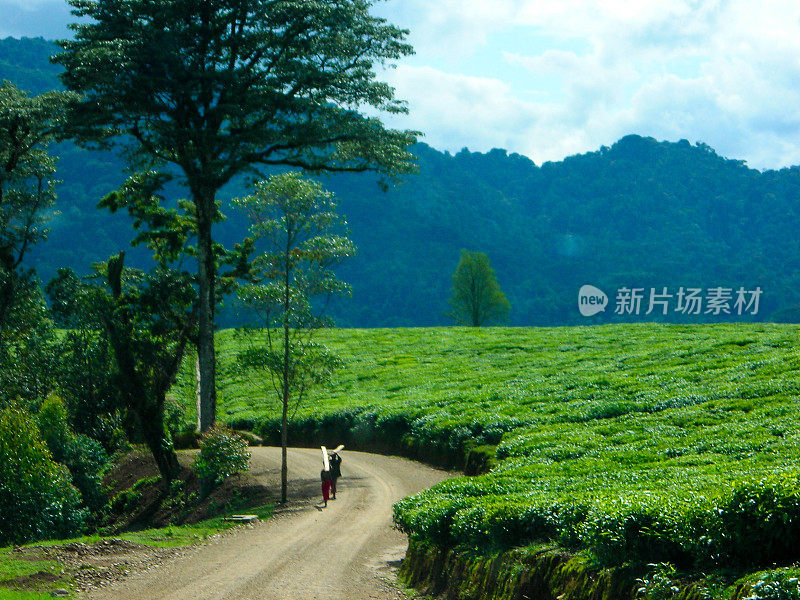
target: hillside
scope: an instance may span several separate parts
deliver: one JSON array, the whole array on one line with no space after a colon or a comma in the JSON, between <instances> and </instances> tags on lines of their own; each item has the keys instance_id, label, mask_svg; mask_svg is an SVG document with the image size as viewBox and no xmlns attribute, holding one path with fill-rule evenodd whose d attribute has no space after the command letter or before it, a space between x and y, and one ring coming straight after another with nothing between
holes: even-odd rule
<instances>
[{"instance_id":1,"label":"hillside","mask_svg":"<svg viewBox=\"0 0 800 600\"><path fill-rule=\"evenodd\" d=\"M489 474L446 482L396 505L395 520L418 543L490 554L516 547L549 544L590 555L592 564L612 568L628 564L639 575L654 563L669 562L678 569L684 582L700 580L718 599L731 597L724 589L736 579L768 567L788 567L800 561L796 540L800 532L800 457L798 409L800 358L796 349L797 327L785 325L619 325L573 328L418 329L329 331L320 338L346 361L330 389L317 389L293 418L290 443L345 443L348 448L384 448L441 463L463 465L464 448L486 455L497 443L497 465ZM220 390L219 419L254 428L268 439L277 438L278 409L262 373L242 374L235 366L235 355L245 342L224 331L219 340L223 386ZM191 368L185 371L175 395L191 411L193 404Z\"/></svg>"},{"instance_id":2,"label":"hillside","mask_svg":"<svg viewBox=\"0 0 800 600\"><path fill-rule=\"evenodd\" d=\"M597 151L538 166L525 157L503 151L442 153L422 143L415 147L421 172L384 194L371 174L322 177L324 183L337 194L360 254L340 272L354 287L353 299L336 306L335 314L340 325L368 327L448 324L446 313L451 279L461 248L487 252L511 304L510 325L594 324L603 322L646 320L694 321L795 319L790 309L800 303L800 277L795 267L800 251L800 170L796 168L761 172L749 168L741 161L724 159L703 143L667 142L631 135ZM86 273L90 264L125 248L131 235L125 218L98 211L95 203L123 180L123 162L109 153L89 153L66 143L59 146L60 213L53 218L51 239L38 247L31 260L45 281L62 265ZM675 292L681 287L763 289L757 315L684 315L677 312L615 316L612 309L586 320L577 311L576 298L579 287L590 282L611 295L624 286ZM36 93L57 86L56 68L46 59L57 48L45 40L8 40L0 40L0 75ZM244 234L243 217L224 204L229 218L218 230L218 238L225 243L237 242ZM240 181L224 191L225 199L247 193ZM237 316L229 309L223 319L230 325Z\"/></svg>"}]
</instances>

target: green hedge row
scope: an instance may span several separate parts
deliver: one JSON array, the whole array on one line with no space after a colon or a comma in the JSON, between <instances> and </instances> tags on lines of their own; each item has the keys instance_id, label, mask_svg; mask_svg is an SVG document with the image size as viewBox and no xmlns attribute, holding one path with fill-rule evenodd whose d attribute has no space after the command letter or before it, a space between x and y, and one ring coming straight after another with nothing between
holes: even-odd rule
<instances>
[{"instance_id":1,"label":"green hedge row","mask_svg":"<svg viewBox=\"0 0 800 600\"><path fill-rule=\"evenodd\" d=\"M463 469L467 474L484 473L495 465L496 446L504 433L513 429L517 423L508 422L485 424L476 423L469 427L458 424L448 415L432 414L417 416L365 408L342 410L328 414L307 416L291 421L288 434L290 446L344 445L350 449L396 454L442 467ZM266 445L280 445L280 421L277 417L258 420L235 420L227 423L235 429L251 430L263 439Z\"/></svg>"},{"instance_id":2,"label":"green hedge row","mask_svg":"<svg viewBox=\"0 0 800 600\"><path fill-rule=\"evenodd\" d=\"M394 517L399 527L414 538L444 548L467 548L493 551L550 540L570 549L589 549L603 565L611 566L629 563L641 564L667 562L689 569L716 567L756 567L800 561L800 478L799 474L776 476L735 486L731 492L712 501L701 497L681 504L661 497L637 498L631 501L609 498L604 500L544 503L533 503L531 498L520 494L475 496L468 493L421 494L396 503Z\"/></svg>"}]
</instances>

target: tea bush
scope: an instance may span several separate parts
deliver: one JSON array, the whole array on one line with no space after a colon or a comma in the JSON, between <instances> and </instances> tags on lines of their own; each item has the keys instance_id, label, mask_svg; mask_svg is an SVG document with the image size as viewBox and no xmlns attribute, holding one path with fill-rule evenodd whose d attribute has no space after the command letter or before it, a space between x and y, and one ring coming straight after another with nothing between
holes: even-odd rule
<instances>
[{"instance_id":1,"label":"tea bush","mask_svg":"<svg viewBox=\"0 0 800 600\"><path fill-rule=\"evenodd\" d=\"M395 505L395 523L409 534L441 545L489 552L542 541L588 552L603 565L668 563L693 572L720 567L751 569L800 561L800 546L792 548L791 539L799 539L797 482L800 478L800 361L796 326L761 324L692 325L641 325L561 328L458 328L324 331L322 341L346 361L329 388L313 390L290 423L290 443L344 443L350 447L397 450L425 460L462 467L466 452L481 445L497 446L496 465L488 475L448 481ZM219 335L220 364L229 365L220 389L220 418L259 424L272 435L277 431L278 410L263 382L231 367L238 343L228 331ZM188 366L177 389L190 409L194 401L194 372Z\"/></svg>"}]
</instances>

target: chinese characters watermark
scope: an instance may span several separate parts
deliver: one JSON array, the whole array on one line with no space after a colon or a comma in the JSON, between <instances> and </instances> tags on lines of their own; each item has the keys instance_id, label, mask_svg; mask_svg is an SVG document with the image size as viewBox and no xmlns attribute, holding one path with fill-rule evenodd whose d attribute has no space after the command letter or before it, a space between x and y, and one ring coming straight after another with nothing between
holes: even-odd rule
<instances>
[{"instance_id":1,"label":"chinese characters watermark","mask_svg":"<svg viewBox=\"0 0 800 600\"><path fill-rule=\"evenodd\" d=\"M757 315L762 290L759 286L754 289L719 287L705 288L680 286L677 290L665 287L659 288L636 288L622 287L616 290L614 313L618 315L666 315L670 313L688 315ZM585 285L580 288L578 302L579 310L583 316L591 316L605 310L608 305L608 296L599 289L590 285Z\"/></svg>"}]
</instances>

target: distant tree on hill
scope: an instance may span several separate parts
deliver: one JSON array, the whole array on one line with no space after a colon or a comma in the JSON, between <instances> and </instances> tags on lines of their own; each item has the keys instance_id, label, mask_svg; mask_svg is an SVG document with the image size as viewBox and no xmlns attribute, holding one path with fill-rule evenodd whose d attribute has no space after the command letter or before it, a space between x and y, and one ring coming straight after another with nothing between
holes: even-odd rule
<instances>
[{"instance_id":1,"label":"distant tree on hill","mask_svg":"<svg viewBox=\"0 0 800 600\"><path fill-rule=\"evenodd\" d=\"M458 324L478 327L486 324L491 321L500 321L505 319L510 309L510 305L505 295L500 288L493 270L490 265L488 256L484 253L462 250L460 260L453 278L453 293L450 300L451 310L450 315Z\"/></svg>"}]
</instances>

